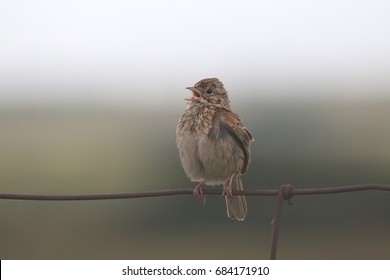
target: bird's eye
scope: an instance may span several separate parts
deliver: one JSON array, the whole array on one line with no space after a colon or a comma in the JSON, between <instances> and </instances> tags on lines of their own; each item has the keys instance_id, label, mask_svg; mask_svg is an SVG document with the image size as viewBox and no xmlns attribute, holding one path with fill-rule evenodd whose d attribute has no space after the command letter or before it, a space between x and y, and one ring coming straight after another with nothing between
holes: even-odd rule
<instances>
[{"instance_id":1,"label":"bird's eye","mask_svg":"<svg viewBox=\"0 0 390 280\"><path fill-rule=\"evenodd\" d=\"M207 89L206 93L209 94L211 94L213 92L212 89Z\"/></svg>"}]
</instances>

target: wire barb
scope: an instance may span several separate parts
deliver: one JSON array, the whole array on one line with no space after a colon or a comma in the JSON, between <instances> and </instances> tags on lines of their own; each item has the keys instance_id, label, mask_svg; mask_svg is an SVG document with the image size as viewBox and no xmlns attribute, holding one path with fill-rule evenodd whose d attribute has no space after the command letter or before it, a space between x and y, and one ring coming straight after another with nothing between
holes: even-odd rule
<instances>
[{"instance_id":1,"label":"wire barb","mask_svg":"<svg viewBox=\"0 0 390 280\"><path fill-rule=\"evenodd\" d=\"M288 201L288 204L291 205L294 203L292 201L294 189L291 184L285 184L287 185L282 185L281 189L283 197L284 200Z\"/></svg>"}]
</instances>

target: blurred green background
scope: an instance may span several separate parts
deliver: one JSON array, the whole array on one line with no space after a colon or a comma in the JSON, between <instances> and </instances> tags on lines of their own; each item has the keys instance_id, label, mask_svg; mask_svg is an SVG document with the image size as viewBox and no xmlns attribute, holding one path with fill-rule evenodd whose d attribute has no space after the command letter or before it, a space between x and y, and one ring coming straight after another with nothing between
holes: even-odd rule
<instances>
[{"instance_id":1,"label":"blurred green background","mask_svg":"<svg viewBox=\"0 0 390 280\"><path fill-rule=\"evenodd\" d=\"M175 143L175 126L185 107L186 88L207 77L219 77L229 92L233 110L241 116L256 140L252 147L252 162L243 180L246 189L276 189L287 183L299 188L374 183L390 183L390 70L389 1L286 1L180 1L176 0L118 1L36 1L1 1L0 9L0 193L39 194L92 194L156 190L194 187L182 171ZM227 219L224 198L209 196L205 207L189 195L183 196L107 201L62 202L44 201L0 201L0 259L268 259L271 241L271 227L276 197L248 197L248 218L242 223ZM294 205L283 208L278 254L280 259L390 259L390 193L376 191L316 196L294 197Z\"/></svg>"},{"instance_id":2,"label":"blurred green background","mask_svg":"<svg viewBox=\"0 0 390 280\"><path fill-rule=\"evenodd\" d=\"M129 103L118 105L4 105L0 108L0 193L41 194L91 194L172 189L195 186L186 177L180 164L175 144L175 127L185 105L178 101L183 107L142 107ZM223 198L208 195L206 206L202 205L190 196L167 197L105 201L63 202L39 201L0 201L0 259L268 259L271 242L271 225L275 204L275 197L248 197L249 212L245 223L227 219ZM288 183L298 188L374 183L390 183L390 99L382 98L363 99L297 100L288 102L256 99L250 105L244 102L232 104L233 110L239 114L256 139L252 147L252 161L248 172L243 179L245 189L278 189L280 185ZM279 259L390 259L390 193L373 191L317 196L294 197L294 205L283 208L278 254Z\"/></svg>"}]
</instances>

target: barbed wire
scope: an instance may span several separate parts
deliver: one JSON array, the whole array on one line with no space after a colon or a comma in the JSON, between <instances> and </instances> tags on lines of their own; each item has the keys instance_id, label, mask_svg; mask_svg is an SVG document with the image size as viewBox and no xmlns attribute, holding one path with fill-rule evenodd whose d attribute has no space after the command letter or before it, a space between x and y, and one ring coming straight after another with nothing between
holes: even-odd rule
<instances>
[{"instance_id":1,"label":"barbed wire","mask_svg":"<svg viewBox=\"0 0 390 280\"><path fill-rule=\"evenodd\" d=\"M332 194L350 192L371 190L386 191L390 191L390 184L373 184L364 184L344 186L332 187L304 188L298 189L294 188L290 185L282 185L279 190L271 189L260 189L262 190L249 189L238 191L236 190L231 193L234 195L257 196L277 196L275 212L272 223L273 227L272 234L272 242L271 246L270 259L276 259L277 246L279 234L281 214L283 202L285 199L291 205L293 196L302 195L315 195ZM17 194L13 193L5 194L0 194L0 199L7 200L59 201L76 201L99 200L125 199L140 198L157 197L181 195L193 195L193 188L185 188L181 189L170 189L154 191L117 193L93 194L59 195L25 194ZM222 195L222 190L212 189L203 189L203 193L206 195Z\"/></svg>"},{"instance_id":2,"label":"barbed wire","mask_svg":"<svg viewBox=\"0 0 390 280\"><path fill-rule=\"evenodd\" d=\"M193 195L193 188L185 188L181 189L170 189L154 191L138 192L112 193L95 194L55 195L29 194L17 194L13 193L5 194L0 194L0 199L19 200L44 200L63 201L86 200L99 200L122 199L157 197L163 196L186 195ZM333 187L303 188L301 189L294 188L289 191L291 196L302 195L314 195L339 193L368 190L373 190L390 191L390 185L386 184L361 184L356 185ZM280 190L270 189L263 189L259 190L251 189L247 189L241 191L233 190L233 195L260 196L277 196ZM214 195L222 195L222 190L212 189L203 189L203 194Z\"/></svg>"}]
</instances>

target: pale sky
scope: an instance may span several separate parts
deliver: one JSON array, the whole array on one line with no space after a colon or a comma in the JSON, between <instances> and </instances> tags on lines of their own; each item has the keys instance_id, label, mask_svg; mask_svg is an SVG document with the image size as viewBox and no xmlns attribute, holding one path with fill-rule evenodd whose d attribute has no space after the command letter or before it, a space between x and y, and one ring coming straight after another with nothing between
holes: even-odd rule
<instances>
[{"instance_id":1,"label":"pale sky","mask_svg":"<svg viewBox=\"0 0 390 280\"><path fill-rule=\"evenodd\" d=\"M0 0L0 102L33 100L132 100L136 102L160 102L169 99L180 99L186 96L184 88L205 77L219 77L231 93L240 92L240 98L248 99L273 95L283 96L284 89L301 88L309 85L320 88L333 87L360 89L368 94L371 88L390 88L390 1L329 0L325 1L302 0L238 1L210 1L150 0L144 1L88 0Z\"/></svg>"}]
</instances>

